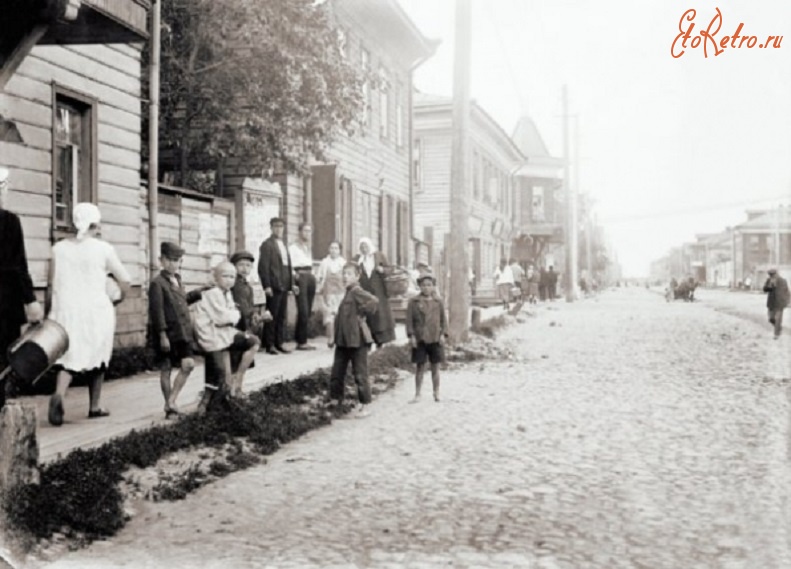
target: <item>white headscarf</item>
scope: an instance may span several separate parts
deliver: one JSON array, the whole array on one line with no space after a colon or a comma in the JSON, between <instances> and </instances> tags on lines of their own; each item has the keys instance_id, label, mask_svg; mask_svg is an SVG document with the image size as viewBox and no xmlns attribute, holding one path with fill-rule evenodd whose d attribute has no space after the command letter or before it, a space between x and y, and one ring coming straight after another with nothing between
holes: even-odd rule
<instances>
[{"instance_id":1,"label":"white headscarf","mask_svg":"<svg viewBox=\"0 0 791 569\"><path fill-rule=\"evenodd\" d=\"M367 275L369 276L372 274L375 267L375 259L374 255L376 251L376 248L370 238L364 237L359 240L358 247L358 251L363 243L368 244L369 251L367 255L363 255L360 251L360 265L364 268Z\"/></svg>"},{"instance_id":2,"label":"white headscarf","mask_svg":"<svg viewBox=\"0 0 791 569\"><path fill-rule=\"evenodd\" d=\"M83 202L74 206L72 217L74 225L77 230L77 239L83 239L87 233L92 224L99 224L101 220L101 213L97 206L91 203Z\"/></svg>"}]
</instances>

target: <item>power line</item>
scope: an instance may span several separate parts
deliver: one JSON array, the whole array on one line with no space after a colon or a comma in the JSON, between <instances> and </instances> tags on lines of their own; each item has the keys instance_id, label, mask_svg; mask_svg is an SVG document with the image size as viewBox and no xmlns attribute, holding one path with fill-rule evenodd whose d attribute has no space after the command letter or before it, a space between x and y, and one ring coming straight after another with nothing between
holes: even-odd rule
<instances>
[{"instance_id":1,"label":"power line","mask_svg":"<svg viewBox=\"0 0 791 569\"><path fill-rule=\"evenodd\" d=\"M517 76L512 65L511 58L503 40L503 35L499 23L495 17L494 12L494 8L497 2L492 2L485 8L495 32L504 59L509 72L511 85L517 98L517 104L521 112L524 101L523 93L516 79Z\"/></svg>"},{"instance_id":2,"label":"power line","mask_svg":"<svg viewBox=\"0 0 791 569\"><path fill-rule=\"evenodd\" d=\"M598 220L603 223L618 223L643 220L648 219L655 219L672 216L683 215L694 213L704 213L737 207L769 202L785 198L790 198L789 194L784 194L778 196L746 201L725 203L704 207L692 207L685 209L634 215L603 217Z\"/></svg>"}]
</instances>

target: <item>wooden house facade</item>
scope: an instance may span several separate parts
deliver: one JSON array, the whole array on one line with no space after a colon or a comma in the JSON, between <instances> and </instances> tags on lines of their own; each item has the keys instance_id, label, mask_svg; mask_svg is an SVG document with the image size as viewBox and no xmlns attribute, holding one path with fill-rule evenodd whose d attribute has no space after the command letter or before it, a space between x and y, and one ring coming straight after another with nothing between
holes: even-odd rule
<instances>
[{"instance_id":1,"label":"wooden house facade","mask_svg":"<svg viewBox=\"0 0 791 569\"><path fill-rule=\"evenodd\" d=\"M469 225L469 263L476 276L477 290L482 291L493 290L493 274L501 259L511 257L512 241L519 231L518 215L520 204L514 173L524 162L524 156L498 124L478 104L472 104L470 126L470 154L466 162L472 179L472 194ZM451 184L452 102L451 98L416 94L414 100L414 149L413 153L415 234L430 246L432 264L441 281L446 281L448 267L445 258L450 229L452 191Z\"/></svg>"},{"instance_id":2,"label":"wooden house facade","mask_svg":"<svg viewBox=\"0 0 791 569\"><path fill-rule=\"evenodd\" d=\"M40 21L20 16L16 50L3 46L2 69L5 84L0 89L0 164L10 170L9 209L21 216L33 282L43 296L52 244L72 233L71 210L76 203L87 200L97 204L103 214L102 237L112 243L132 277L132 295L118 307L117 345L140 345L145 325L145 310L142 289L146 279L147 202L145 189L141 188L141 49L146 37L147 2L136 0L71 0L68 12L55 19Z\"/></svg>"},{"instance_id":3,"label":"wooden house facade","mask_svg":"<svg viewBox=\"0 0 791 569\"><path fill-rule=\"evenodd\" d=\"M342 136L328 149L326 162L313 165L311 176L303 177L275 172L273 178L280 186L280 194L262 194L271 212L278 203L281 216L286 219L286 239L295 239L300 222L309 221L313 227L313 257L318 260L326 256L330 241L337 240L342 243L344 256L350 257L357 253L357 244L360 238L369 236L394 264L408 265L413 257L411 206L411 159L412 153L411 96L413 89L413 71L434 52L435 44L424 37L395 0L330 0L342 53L362 70L372 72L377 80L364 84L364 96L368 104L360 118L361 126L354 136ZM261 174L237 168L224 173L223 186L227 196L238 194L245 180L255 179Z\"/></svg>"}]
</instances>

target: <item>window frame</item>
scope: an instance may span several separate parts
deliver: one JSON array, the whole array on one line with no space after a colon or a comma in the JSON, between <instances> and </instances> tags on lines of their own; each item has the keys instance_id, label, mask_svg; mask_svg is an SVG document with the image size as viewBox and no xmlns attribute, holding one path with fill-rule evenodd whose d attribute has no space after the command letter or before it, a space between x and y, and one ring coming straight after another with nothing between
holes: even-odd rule
<instances>
[{"instance_id":1,"label":"window frame","mask_svg":"<svg viewBox=\"0 0 791 569\"><path fill-rule=\"evenodd\" d=\"M378 70L379 84L379 131L380 139L387 141L390 133L389 122L390 94L390 82L389 73L384 65L380 65Z\"/></svg>"},{"instance_id":2,"label":"window frame","mask_svg":"<svg viewBox=\"0 0 791 569\"><path fill-rule=\"evenodd\" d=\"M371 52L366 48L364 43L360 42L360 66L363 73L365 75L362 87L364 102L364 107L362 121L362 125L364 129L370 128L372 120L371 111L371 85L368 77L371 67Z\"/></svg>"},{"instance_id":3,"label":"window frame","mask_svg":"<svg viewBox=\"0 0 791 569\"><path fill-rule=\"evenodd\" d=\"M58 144L57 135L58 111L60 102L78 110L84 119L82 133L84 144L81 145L84 172L90 177L87 183L80 186L73 197L71 207L80 202L98 203L98 100L94 97L72 89L53 81L51 85L52 97L51 122L51 139L52 143L51 158L51 229L53 241L72 235L76 232L71 221L71 211L67 212L68 218L65 224L58 224L56 214L56 203L58 160ZM89 155L85 155L86 149ZM85 141L86 136L90 139Z\"/></svg>"}]
</instances>

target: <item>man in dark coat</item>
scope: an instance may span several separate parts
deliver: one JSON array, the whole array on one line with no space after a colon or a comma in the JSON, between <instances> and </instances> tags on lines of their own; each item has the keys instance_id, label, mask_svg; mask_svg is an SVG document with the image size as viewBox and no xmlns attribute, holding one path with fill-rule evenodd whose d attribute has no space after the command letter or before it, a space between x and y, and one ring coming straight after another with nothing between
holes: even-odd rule
<instances>
[{"instance_id":1,"label":"man in dark coat","mask_svg":"<svg viewBox=\"0 0 791 569\"><path fill-rule=\"evenodd\" d=\"M550 266L547 272L547 295L549 300L553 301L557 298L557 293L558 273L555 272L553 266Z\"/></svg>"},{"instance_id":2,"label":"man in dark coat","mask_svg":"<svg viewBox=\"0 0 791 569\"><path fill-rule=\"evenodd\" d=\"M772 268L768 271L768 278L762 290L767 293L767 301L768 319L774 326L774 338L778 339L782 331L782 327L783 311L788 305L791 298L787 281L782 277L778 275L776 269Z\"/></svg>"},{"instance_id":3,"label":"man in dark coat","mask_svg":"<svg viewBox=\"0 0 791 569\"><path fill-rule=\"evenodd\" d=\"M44 311L35 296L32 280L28 268L22 227L19 217L6 209L9 186L8 178L10 173L7 169L0 167L0 372L7 366L7 351L11 344L20 336L21 328L26 322L37 322L44 319ZM5 381L0 381L0 409L3 405L5 400L6 386Z\"/></svg>"},{"instance_id":4,"label":"man in dark coat","mask_svg":"<svg viewBox=\"0 0 791 569\"><path fill-rule=\"evenodd\" d=\"M268 354L276 355L280 352L285 353L291 352L283 346L285 327L288 292L299 294L299 289L294 283L293 271L290 254L283 240L285 221L281 218L270 219L271 236L261 244L259 252L258 272L262 286L266 294L266 306L272 317L272 321L266 323L264 327L264 346Z\"/></svg>"}]
</instances>

